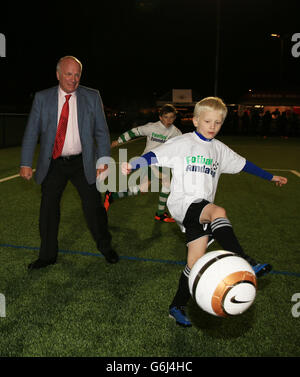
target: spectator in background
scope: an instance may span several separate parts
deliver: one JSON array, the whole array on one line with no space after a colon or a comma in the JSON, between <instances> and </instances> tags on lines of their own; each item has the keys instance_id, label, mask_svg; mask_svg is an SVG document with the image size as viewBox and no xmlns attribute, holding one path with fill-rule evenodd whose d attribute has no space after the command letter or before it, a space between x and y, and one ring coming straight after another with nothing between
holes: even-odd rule
<instances>
[{"instance_id":1,"label":"spectator in background","mask_svg":"<svg viewBox=\"0 0 300 377\"><path fill-rule=\"evenodd\" d=\"M270 131L270 127L272 119L272 116L269 110L267 110L263 116L262 119L262 128L261 132L262 132L261 136L262 136L266 139L269 135Z\"/></svg>"}]
</instances>

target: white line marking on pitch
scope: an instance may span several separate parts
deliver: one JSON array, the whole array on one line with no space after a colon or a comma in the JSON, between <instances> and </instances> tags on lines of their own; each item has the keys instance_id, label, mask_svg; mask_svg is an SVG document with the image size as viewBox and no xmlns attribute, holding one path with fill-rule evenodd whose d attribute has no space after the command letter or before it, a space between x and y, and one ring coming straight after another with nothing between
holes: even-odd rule
<instances>
[{"instance_id":1,"label":"white line marking on pitch","mask_svg":"<svg viewBox=\"0 0 300 377\"><path fill-rule=\"evenodd\" d=\"M298 171L294 170L290 170L290 172L291 172L297 176L300 177L300 173Z\"/></svg>"},{"instance_id":2,"label":"white line marking on pitch","mask_svg":"<svg viewBox=\"0 0 300 377\"><path fill-rule=\"evenodd\" d=\"M286 171L291 173L299 177L300 177L300 173L296 170L286 169L270 169L264 168L264 170L271 171Z\"/></svg>"},{"instance_id":3,"label":"white line marking on pitch","mask_svg":"<svg viewBox=\"0 0 300 377\"><path fill-rule=\"evenodd\" d=\"M300 177L300 173L296 170L284 169L268 169L264 168L264 170L271 171L285 171L290 172L295 175L299 177ZM21 176L18 174L15 175L11 176L0 179L0 183L16 178ZM36 169L33 169L33 171L34 173ZM120 164L119 161L118 164Z\"/></svg>"},{"instance_id":4,"label":"white line marking on pitch","mask_svg":"<svg viewBox=\"0 0 300 377\"><path fill-rule=\"evenodd\" d=\"M0 183L3 182L16 178L21 176L18 174L15 175L11 176L0 179ZM33 169L33 171L34 173L36 169Z\"/></svg>"}]
</instances>

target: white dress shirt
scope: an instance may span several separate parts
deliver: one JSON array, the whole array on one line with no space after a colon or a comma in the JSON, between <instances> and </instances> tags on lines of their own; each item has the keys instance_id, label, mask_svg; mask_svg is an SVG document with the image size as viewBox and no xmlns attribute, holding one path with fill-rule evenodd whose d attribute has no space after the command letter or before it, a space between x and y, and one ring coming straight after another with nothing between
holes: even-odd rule
<instances>
[{"instance_id":1,"label":"white dress shirt","mask_svg":"<svg viewBox=\"0 0 300 377\"><path fill-rule=\"evenodd\" d=\"M62 152L62 156L75 155L82 153L82 148L80 138L78 126L77 110L77 106L76 91L68 94L72 95L69 100L69 114L66 135L64 144ZM59 86L58 95L58 116L57 125L60 118L61 110L66 100L65 96L69 93L65 93Z\"/></svg>"}]
</instances>

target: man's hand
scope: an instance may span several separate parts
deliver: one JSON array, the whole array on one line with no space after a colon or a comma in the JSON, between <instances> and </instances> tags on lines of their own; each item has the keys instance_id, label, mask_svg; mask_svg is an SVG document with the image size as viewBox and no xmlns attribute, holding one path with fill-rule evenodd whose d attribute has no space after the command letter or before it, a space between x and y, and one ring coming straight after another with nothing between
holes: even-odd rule
<instances>
[{"instance_id":1,"label":"man's hand","mask_svg":"<svg viewBox=\"0 0 300 377\"><path fill-rule=\"evenodd\" d=\"M108 168L108 165L106 164L100 164L98 168L96 170L96 177L98 177L101 173L105 172Z\"/></svg>"},{"instance_id":2,"label":"man's hand","mask_svg":"<svg viewBox=\"0 0 300 377\"><path fill-rule=\"evenodd\" d=\"M30 180L31 179L33 175L33 171L31 167L27 167L23 166L22 168L21 166L19 173L21 177L27 180Z\"/></svg>"},{"instance_id":3,"label":"man's hand","mask_svg":"<svg viewBox=\"0 0 300 377\"><path fill-rule=\"evenodd\" d=\"M287 178L279 176L273 176L272 180L270 180L276 183L276 186L280 186L280 187L288 182Z\"/></svg>"}]
</instances>

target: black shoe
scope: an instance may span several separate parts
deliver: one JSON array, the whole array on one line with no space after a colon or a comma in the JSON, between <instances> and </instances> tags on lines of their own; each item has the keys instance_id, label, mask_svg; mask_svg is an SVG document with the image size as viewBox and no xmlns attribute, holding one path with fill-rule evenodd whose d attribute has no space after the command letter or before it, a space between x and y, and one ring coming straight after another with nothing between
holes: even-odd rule
<instances>
[{"instance_id":1,"label":"black shoe","mask_svg":"<svg viewBox=\"0 0 300 377\"><path fill-rule=\"evenodd\" d=\"M39 259L37 259L37 260L33 262L28 265L28 270L38 269L43 268L49 265L55 264L56 262L56 260L50 260L46 261Z\"/></svg>"},{"instance_id":2,"label":"black shoe","mask_svg":"<svg viewBox=\"0 0 300 377\"><path fill-rule=\"evenodd\" d=\"M107 262L113 264L117 263L119 261L119 257L117 253L112 249L108 250L110 251L104 253L103 251L102 253L104 256Z\"/></svg>"}]
</instances>

